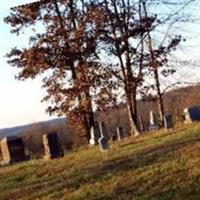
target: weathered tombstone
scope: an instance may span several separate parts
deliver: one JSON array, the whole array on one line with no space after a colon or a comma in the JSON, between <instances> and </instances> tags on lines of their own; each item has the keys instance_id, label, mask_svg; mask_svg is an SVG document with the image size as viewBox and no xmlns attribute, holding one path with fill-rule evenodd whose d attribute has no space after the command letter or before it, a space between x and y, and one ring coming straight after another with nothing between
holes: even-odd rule
<instances>
[{"instance_id":1,"label":"weathered tombstone","mask_svg":"<svg viewBox=\"0 0 200 200\"><path fill-rule=\"evenodd\" d=\"M116 133L114 134L112 134L112 141L116 141L117 140L117 136Z\"/></svg>"},{"instance_id":2,"label":"weathered tombstone","mask_svg":"<svg viewBox=\"0 0 200 200\"><path fill-rule=\"evenodd\" d=\"M171 114L165 114L164 117L164 126L166 130L173 128L174 124L173 122L173 118Z\"/></svg>"},{"instance_id":3,"label":"weathered tombstone","mask_svg":"<svg viewBox=\"0 0 200 200\"><path fill-rule=\"evenodd\" d=\"M156 125L156 123L155 116L153 111L150 111L150 115L149 113L150 117L150 125Z\"/></svg>"},{"instance_id":4,"label":"weathered tombstone","mask_svg":"<svg viewBox=\"0 0 200 200\"><path fill-rule=\"evenodd\" d=\"M44 134L43 137L44 149L45 147L45 153L44 158L47 159L52 159L60 157L63 157L64 155L64 153L59 143L58 137L56 133L53 132L53 133Z\"/></svg>"},{"instance_id":5,"label":"weathered tombstone","mask_svg":"<svg viewBox=\"0 0 200 200\"><path fill-rule=\"evenodd\" d=\"M121 127L117 127L117 132L116 130L117 134L117 140L119 141L123 139L124 137L123 128Z\"/></svg>"},{"instance_id":6,"label":"weathered tombstone","mask_svg":"<svg viewBox=\"0 0 200 200\"><path fill-rule=\"evenodd\" d=\"M139 127L139 128L142 133L145 129L144 126L144 124L143 120L141 116L140 115L138 119Z\"/></svg>"},{"instance_id":7,"label":"weathered tombstone","mask_svg":"<svg viewBox=\"0 0 200 200\"><path fill-rule=\"evenodd\" d=\"M90 145L95 145L96 143L95 132L95 128L93 127L91 127L90 132L90 140L89 141Z\"/></svg>"},{"instance_id":8,"label":"weathered tombstone","mask_svg":"<svg viewBox=\"0 0 200 200\"><path fill-rule=\"evenodd\" d=\"M103 122L99 122L98 126L99 124L100 138L106 138L104 139L109 140L109 137L107 128L105 123Z\"/></svg>"},{"instance_id":9,"label":"weathered tombstone","mask_svg":"<svg viewBox=\"0 0 200 200\"><path fill-rule=\"evenodd\" d=\"M1 140L1 148L3 160L1 163L2 165L6 164L10 164L10 163L23 161L28 159L28 156L25 155L25 151L24 144L22 138L14 136L9 136L11 137L7 137Z\"/></svg>"},{"instance_id":10,"label":"weathered tombstone","mask_svg":"<svg viewBox=\"0 0 200 200\"><path fill-rule=\"evenodd\" d=\"M187 123L191 123L195 121L200 121L200 107L196 106L188 108L186 108L184 109L185 121Z\"/></svg>"},{"instance_id":11,"label":"weathered tombstone","mask_svg":"<svg viewBox=\"0 0 200 200\"><path fill-rule=\"evenodd\" d=\"M149 130L151 131L159 129L158 128L158 124L157 126L155 115L153 111L150 111L150 123Z\"/></svg>"},{"instance_id":12,"label":"weathered tombstone","mask_svg":"<svg viewBox=\"0 0 200 200\"><path fill-rule=\"evenodd\" d=\"M98 140L98 141L101 151L107 151L109 147L108 141L103 137Z\"/></svg>"},{"instance_id":13,"label":"weathered tombstone","mask_svg":"<svg viewBox=\"0 0 200 200\"><path fill-rule=\"evenodd\" d=\"M95 127L91 127L90 132L90 140L89 141L90 145L93 145L98 144L98 139L101 138L100 129L99 131L99 126L98 122L95 121L94 126Z\"/></svg>"}]
</instances>

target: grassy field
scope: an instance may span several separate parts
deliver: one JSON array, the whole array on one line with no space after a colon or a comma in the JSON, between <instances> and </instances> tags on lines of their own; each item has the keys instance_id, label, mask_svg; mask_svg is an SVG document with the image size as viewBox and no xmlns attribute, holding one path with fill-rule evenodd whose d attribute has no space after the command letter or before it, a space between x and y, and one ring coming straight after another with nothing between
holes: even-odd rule
<instances>
[{"instance_id":1,"label":"grassy field","mask_svg":"<svg viewBox=\"0 0 200 200\"><path fill-rule=\"evenodd\" d=\"M161 131L156 133L150 133L138 138L128 138L121 142L111 143L109 152L104 153L100 152L98 146L88 148L84 148L67 153L64 158L49 161L39 160L34 160L5 167L0 167L0 200L5 200L46 199L87 200L167 200L200 200L200 124L195 124L180 128L170 133L166 133Z\"/></svg>"}]
</instances>

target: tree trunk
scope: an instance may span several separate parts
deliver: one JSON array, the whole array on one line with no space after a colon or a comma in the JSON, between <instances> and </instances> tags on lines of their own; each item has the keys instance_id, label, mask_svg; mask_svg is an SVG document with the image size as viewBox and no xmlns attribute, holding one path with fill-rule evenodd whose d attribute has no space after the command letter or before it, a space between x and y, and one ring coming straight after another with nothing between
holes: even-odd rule
<instances>
[{"instance_id":1,"label":"tree trunk","mask_svg":"<svg viewBox=\"0 0 200 200\"><path fill-rule=\"evenodd\" d=\"M160 124L162 128L164 121L163 123L164 115L164 105L163 98L160 88L160 84L159 79L158 70L156 67L154 70L154 76L156 83L157 97L157 101L159 114Z\"/></svg>"},{"instance_id":2,"label":"tree trunk","mask_svg":"<svg viewBox=\"0 0 200 200\"><path fill-rule=\"evenodd\" d=\"M87 117L85 115L84 117L84 125L85 129L84 127L86 133L85 134L88 144L89 144L90 136L90 130Z\"/></svg>"},{"instance_id":3,"label":"tree trunk","mask_svg":"<svg viewBox=\"0 0 200 200\"><path fill-rule=\"evenodd\" d=\"M136 93L136 89L135 87L133 93L132 97L133 111L135 118L134 116L135 122L136 125L137 123L138 115L137 106Z\"/></svg>"},{"instance_id":4,"label":"tree trunk","mask_svg":"<svg viewBox=\"0 0 200 200\"><path fill-rule=\"evenodd\" d=\"M156 85L157 96L158 112L159 110L160 125L163 126L164 111L164 107L163 98L160 88L160 84L158 70L158 65L154 52L152 42L152 40L149 29L147 32L148 46L150 54L151 59L150 64L152 68L154 75L154 77ZM148 17L147 13L146 4L145 2L142 2L143 7L145 16L146 18Z\"/></svg>"},{"instance_id":5,"label":"tree trunk","mask_svg":"<svg viewBox=\"0 0 200 200\"><path fill-rule=\"evenodd\" d=\"M127 103L127 108L129 121L131 133L132 136L138 136L140 134L136 124L135 121L133 114L132 109L129 103Z\"/></svg>"},{"instance_id":6,"label":"tree trunk","mask_svg":"<svg viewBox=\"0 0 200 200\"><path fill-rule=\"evenodd\" d=\"M92 128L95 129L95 124L94 115L92 107L92 102L91 97L89 91L89 87L88 90L87 90L85 95L86 95L87 106L88 116L88 120L89 134L90 138L88 139L91 139L91 132Z\"/></svg>"},{"instance_id":7,"label":"tree trunk","mask_svg":"<svg viewBox=\"0 0 200 200\"><path fill-rule=\"evenodd\" d=\"M133 100L134 98L132 96L133 94L127 91L126 93L127 99L127 108L129 120L131 135L134 136L138 136L140 133L137 127L135 111L136 111L136 105L134 101Z\"/></svg>"}]
</instances>

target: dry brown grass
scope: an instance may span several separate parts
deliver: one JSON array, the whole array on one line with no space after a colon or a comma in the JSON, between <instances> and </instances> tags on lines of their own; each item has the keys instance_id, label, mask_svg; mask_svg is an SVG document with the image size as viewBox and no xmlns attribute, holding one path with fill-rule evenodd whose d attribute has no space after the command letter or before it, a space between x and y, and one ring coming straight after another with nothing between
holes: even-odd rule
<instances>
[{"instance_id":1,"label":"dry brown grass","mask_svg":"<svg viewBox=\"0 0 200 200\"><path fill-rule=\"evenodd\" d=\"M171 133L158 132L146 134L138 139L129 138L121 142L111 143L110 150L106 153L100 152L98 146L89 148L86 147L69 152L67 152L64 158L49 161L39 160L34 160L5 167L0 168L0 200L37 199L50 199L54 200L58 199L77 200L98 200L102 199L109 200L113 199L122 200L168 200L175 199L200 200L200 194L200 124L194 124L191 126L182 127Z\"/></svg>"}]
</instances>

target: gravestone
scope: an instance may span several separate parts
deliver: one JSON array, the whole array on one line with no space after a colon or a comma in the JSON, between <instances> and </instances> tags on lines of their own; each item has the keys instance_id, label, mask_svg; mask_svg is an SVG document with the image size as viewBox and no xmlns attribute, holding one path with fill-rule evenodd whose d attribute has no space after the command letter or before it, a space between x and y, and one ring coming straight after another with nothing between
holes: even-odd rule
<instances>
[{"instance_id":1,"label":"gravestone","mask_svg":"<svg viewBox=\"0 0 200 200\"><path fill-rule=\"evenodd\" d=\"M101 122L98 123L99 126L100 138L106 138L104 139L109 140L109 137L107 128L105 123L101 121Z\"/></svg>"},{"instance_id":2,"label":"gravestone","mask_svg":"<svg viewBox=\"0 0 200 200\"><path fill-rule=\"evenodd\" d=\"M43 140L45 152L44 158L47 159L52 159L60 157L63 157L64 155L64 153L59 143L58 137L56 132L55 134L54 132L52 133L44 134L43 136Z\"/></svg>"},{"instance_id":3,"label":"gravestone","mask_svg":"<svg viewBox=\"0 0 200 200\"><path fill-rule=\"evenodd\" d=\"M123 128L121 127L117 127L117 132L116 130L117 134L117 140L119 141L123 139L124 137Z\"/></svg>"},{"instance_id":4,"label":"gravestone","mask_svg":"<svg viewBox=\"0 0 200 200\"><path fill-rule=\"evenodd\" d=\"M196 106L188 108L186 108L184 110L185 122L187 123L191 123L195 121L200 121L200 107Z\"/></svg>"},{"instance_id":5,"label":"gravestone","mask_svg":"<svg viewBox=\"0 0 200 200\"><path fill-rule=\"evenodd\" d=\"M171 114L165 114L164 117L164 126L166 130L170 129L174 127L173 118Z\"/></svg>"},{"instance_id":6,"label":"gravestone","mask_svg":"<svg viewBox=\"0 0 200 200\"><path fill-rule=\"evenodd\" d=\"M139 127L139 128L142 133L145 129L144 126L144 124L143 120L141 116L140 115L138 119Z\"/></svg>"},{"instance_id":7,"label":"gravestone","mask_svg":"<svg viewBox=\"0 0 200 200\"><path fill-rule=\"evenodd\" d=\"M152 111L151 110L149 116L150 114L150 125L156 125L156 121L154 112Z\"/></svg>"},{"instance_id":8,"label":"gravestone","mask_svg":"<svg viewBox=\"0 0 200 200\"><path fill-rule=\"evenodd\" d=\"M117 140L117 136L115 132L113 135L112 133L112 141L116 141Z\"/></svg>"},{"instance_id":9,"label":"gravestone","mask_svg":"<svg viewBox=\"0 0 200 200\"><path fill-rule=\"evenodd\" d=\"M90 132L90 140L89 141L90 145L93 145L98 144L98 140L101 136L99 128L99 126L98 122L95 121L94 126L95 127L91 127Z\"/></svg>"},{"instance_id":10,"label":"gravestone","mask_svg":"<svg viewBox=\"0 0 200 200\"><path fill-rule=\"evenodd\" d=\"M6 164L10 164L10 163L23 161L28 159L28 156L25 155L25 151L24 144L22 138L14 136L9 136L11 137L7 137L1 140L1 148L3 160L1 163L2 165Z\"/></svg>"},{"instance_id":11,"label":"gravestone","mask_svg":"<svg viewBox=\"0 0 200 200\"><path fill-rule=\"evenodd\" d=\"M150 124L149 129L150 131L157 130L158 130L158 124L157 126L155 115L153 111L150 111Z\"/></svg>"},{"instance_id":12,"label":"gravestone","mask_svg":"<svg viewBox=\"0 0 200 200\"><path fill-rule=\"evenodd\" d=\"M95 132L95 128L92 126L90 130L90 140L89 141L90 145L95 145L96 143Z\"/></svg>"},{"instance_id":13,"label":"gravestone","mask_svg":"<svg viewBox=\"0 0 200 200\"><path fill-rule=\"evenodd\" d=\"M101 151L107 151L109 147L108 141L103 137L98 140L98 141L100 148Z\"/></svg>"}]
</instances>

